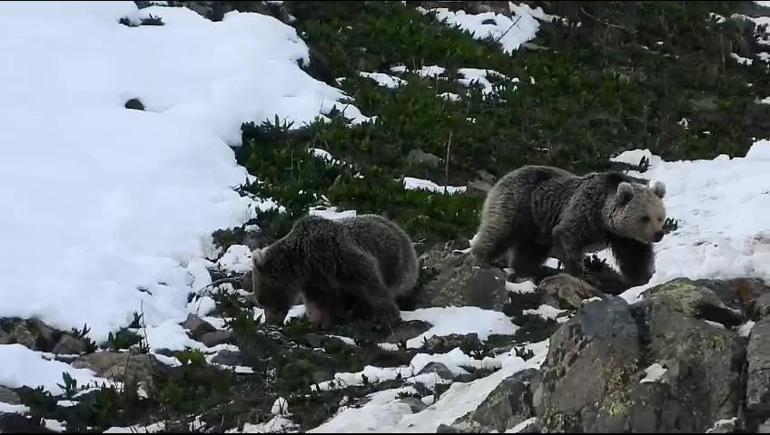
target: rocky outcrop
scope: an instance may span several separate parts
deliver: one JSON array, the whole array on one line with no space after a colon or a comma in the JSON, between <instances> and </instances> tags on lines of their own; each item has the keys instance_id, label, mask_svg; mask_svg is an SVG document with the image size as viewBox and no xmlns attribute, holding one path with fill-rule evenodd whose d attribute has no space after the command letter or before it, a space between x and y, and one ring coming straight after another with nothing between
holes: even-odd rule
<instances>
[{"instance_id":1,"label":"rocky outcrop","mask_svg":"<svg viewBox=\"0 0 770 435\"><path fill-rule=\"evenodd\" d=\"M32 350L62 354L81 354L89 350L89 344L86 339L72 333L64 332L54 329L38 319L29 319L7 318L0 320L0 344L9 344L18 343Z\"/></svg>"},{"instance_id":2,"label":"rocky outcrop","mask_svg":"<svg viewBox=\"0 0 770 435\"><path fill-rule=\"evenodd\" d=\"M538 377L538 371L534 369L528 369L519 372L503 380L497 388L490 393L477 409L458 420L449 427L455 432L487 432L495 431L501 433L522 423L534 417L535 411L532 402L533 393L537 387Z\"/></svg>"},{"instance_id":3,"label":"rocky outcrop","mask_svg":"<svg viewBox=\"0 0 770 435\"><path fill-rule=\"evenodd\" d=\"M502 270L495 268L482 268L473 264L472 256L455 250L452 244L427 252L420 257L424 273L435 275L416 292L415 299L417 307L474 306L501 311L509 299L505 285L506 275Z\"/></svg>"},{"instance_id":4,"label":"rocky outcrop","mask_svg":"<svg viewBox=\"0 0 770 435\"><path fill-rule=\"evenodd\" d=\"M598 300L584 306L551 337L548 355L541 369L541 381L532 399L543 431L611 432L723 432L747 429L756 430L770 415L770 329L770 318L760 317L747 340L746 335L748 317L757 315L770 289L758 280L738 280L724 281L679 279L650 289L642 301L630 306L617 296Z\"/></svg>"},{"instance_id":5,"label":"rocky outcrop","mask_svg":"<svg viewBox=\"0 0 770 435\"><path fill-rule=\"evenodd\" d=\"M116 380L128 384L134 382L152 386L152 380L153 358L148 354L143 354L130 351L128 352L98 352L83 356L73 361L71 365L76 368L86 368L94 371L100 377Z\"/></svg>"}]
</instances>

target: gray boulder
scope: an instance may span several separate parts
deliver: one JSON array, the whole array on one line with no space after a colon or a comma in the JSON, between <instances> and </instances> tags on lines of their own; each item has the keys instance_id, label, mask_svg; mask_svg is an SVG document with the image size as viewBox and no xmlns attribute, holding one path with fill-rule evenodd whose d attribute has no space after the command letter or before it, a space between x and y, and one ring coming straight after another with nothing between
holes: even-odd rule
<instances>
[{"instance_id":1,"label":"gray boulder","mask_svg":"<svg viewBox=\"0 0 770 435\"><path fill-rule=\"evenodd\" d=\"M585 305L552 336L548 355L542 367L542 380L533 398L543 431L615 432L702 432L721 429L715 427L716 422L740 416L744 393L742 373L746 340L717 321L737 322L744 314L725 305L710 288L697 285L689 280L676 280L648 290L646 299L632 307L615 297ZM744 422L736 418L735 425L739 429Z\"/></svg>"},{"instance_id":2,"label":"gray boulder","mask_svg":"<svg viewBox=\"0 0 770 435\"><path fill-rule=\"evenodd\" d=\"M451 245L443 248L427 252L421 258L423 269L428 271L433 270L435 276L420 289L415 296L417 307L473 306L501 311L509 299L505 284L507 275L501 270L496 268L483 268L475 265L471 255L453 252Z\"/></svg>"}]
</instances>

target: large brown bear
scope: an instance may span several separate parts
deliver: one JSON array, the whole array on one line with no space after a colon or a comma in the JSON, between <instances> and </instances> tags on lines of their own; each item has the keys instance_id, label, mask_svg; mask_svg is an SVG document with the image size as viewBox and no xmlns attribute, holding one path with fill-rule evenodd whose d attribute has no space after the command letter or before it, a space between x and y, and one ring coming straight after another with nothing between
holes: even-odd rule
<instances>
[{"instance_id":1,"label":"large brown bear","mask_svg":"<svg viewBox=\"0 0 770 435\"><path fill-rule=\"evenodd\" d=\"M620 173L595 173L579 176L558 168L543 166L525 166L509 173L499 180L489 192L484 203L478 232L471 244L473 255L485 265L501 257L509 254L510 266L516 273L540 279L551 273L542 264L551 255L563 263L565 272L577 277L584 276L583 259L586 253L598 251L610 246L627 286L641 285L648 282L655 270L653 244L661 240L664 234L663 226L666 219L666 212L662 199L665 194L665 186L659 182L648 186L636 179Z\"/></svg>"}]
</instances>

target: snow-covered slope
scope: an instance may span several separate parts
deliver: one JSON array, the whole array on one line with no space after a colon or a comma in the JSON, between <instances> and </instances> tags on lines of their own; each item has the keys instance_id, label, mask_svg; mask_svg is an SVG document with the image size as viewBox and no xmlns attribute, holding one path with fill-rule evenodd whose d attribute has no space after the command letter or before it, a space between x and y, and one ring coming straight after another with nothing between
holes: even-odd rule
<instances>
[{"instance_id":1,"label":"snow-covered slope","mask_svg":"<svg viewBox=\"0 0 770 435\"><path fill-rule=\"evenodd\" d=\"M308 49L293 28L265 15L231 12L220 22L211 22L186 8L152 7L140 10L131 2L1 2L0 7L0 52L5 53L0 68L0 144L3 156L0 162L0 238L4 244L0 257L0 317L38 317L52 326L67 330L87 323L95 340L105 340L109 331L130 322L133 312L142 309L150 326L185 320L186 295L193 290L188 262L205 254L212 230L238 225L251 217L250 203L231 189L247 180L247 172L236 164L229 144L240 144L240 123L282 117L302 124L329 110L345 95L340 91L308 76L297 63L308 61ZM161 17L165 25L129 27L117 23L123 16L134 20L151 15ZM131 98L139 98L147 111L127 110L123 105ZM344 113L360 121L365 119L350 105Z\"/></svg>"}]
</instances>

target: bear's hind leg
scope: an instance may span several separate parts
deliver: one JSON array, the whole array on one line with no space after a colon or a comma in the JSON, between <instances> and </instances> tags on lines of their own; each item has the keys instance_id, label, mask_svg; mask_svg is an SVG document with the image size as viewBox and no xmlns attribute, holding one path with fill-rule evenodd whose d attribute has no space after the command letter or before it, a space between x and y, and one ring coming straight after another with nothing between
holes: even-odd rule
<instances>
[{"instance_id":1,"label":"bear's hind leg","mask_svg":"<svg viewBox=\"0 0 770 435\"><path fill-rule=\"evenodd\" d=\"M543 264L550 255L551 249L550 245L543 244L527 241L528 242L518 243L513 249L510 265L517 277L528 277L532 278L537 282L548 276L559 272L546 266Z\"/></svg>"},{"instance_id":2,"label":"bear's hind leg","mask_svg":"<svg viewBox=\"0 0 770 435\"><path fill-rule=\"evenodd\" d=\"M400 316L400 311L395 296L385 285L376 260L368 254L358 250L341 251L340 264L345 267L340 270L340 285L349 296L359 301L358 309L372 313L373 317L390 322L396 321Z\"/></svg>"}]
</instances>

